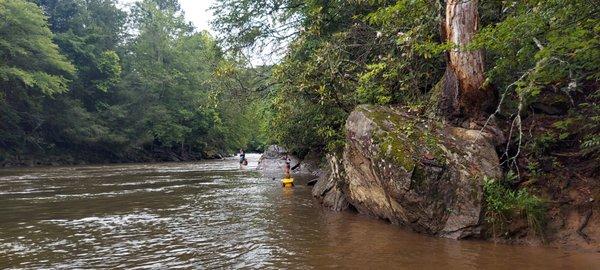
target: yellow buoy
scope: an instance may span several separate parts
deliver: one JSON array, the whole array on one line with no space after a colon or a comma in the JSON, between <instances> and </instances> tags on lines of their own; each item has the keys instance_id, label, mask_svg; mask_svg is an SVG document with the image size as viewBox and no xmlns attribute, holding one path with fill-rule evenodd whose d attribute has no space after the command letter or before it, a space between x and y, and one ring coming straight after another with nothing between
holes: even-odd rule
<instances>
[{"instance_id":1,"label":"yellow buoy","mask_svg":"<svg viewBox=\"0 0 600 270\"><path fill-rule=\"evenodd\" d=\"M285 187L293 187L294 185L293 181L294 182L293 178L286 178L282 179L282 186Z\"/></svg>"}]
</instances>

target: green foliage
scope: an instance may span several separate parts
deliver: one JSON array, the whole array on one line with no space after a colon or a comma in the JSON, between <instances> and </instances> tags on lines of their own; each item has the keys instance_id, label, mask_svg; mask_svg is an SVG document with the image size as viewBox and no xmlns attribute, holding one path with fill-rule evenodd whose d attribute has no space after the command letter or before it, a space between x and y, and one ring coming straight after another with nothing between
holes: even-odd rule
<instances>
[{"instance_id":1,"label":"green foliage","mask_svg":"<svg viewBox=\"0 0 600 270\"><path fill-rule=\"evenodd\" d=\"M315 129L306 138L324 143L308 145L295 138L299 134L293 125L287 125L290 130L277 129L273 136L280 143L290 143L292 148L320 147L327 144L338 145L337 140L342 137L343 120L356 105L363 103L416 105L429 98L429 92L440 79L445 68L445 53L454 47L446 41L439 29L445 15L445 3L441 1L413 0L387 1L298 1L245 0L241 1L220 0L213 8L218 11L214 24L225 36L221 39L237 53L243 48L269 48L268 44L274 42L277 49L289 42L285 57L276 65L273 77L278 84L277 90L285 93L272 96L277 104L289 102L287 106L274 106L274 113L278 119L289 118L306 123ZM481 30L468 49L484 49L486 56L487 84L505 96L501 112L508 118L524 113L530 104L537 102L547 93L565 93L577 115L582 110L574 97L583 94L588 105L597 103L593 97L598 88L600 57L598 6L586 0L516 1L480 1ZM597 156L597 132L582 134L571 129L561 134L580 138L582 145L588 155ZM341 113L331 113L324 119L315 112L322 113L333 106ZM315 114L291 110L295 106L307 107ZM591 132L594 128L588 126L585 132Z\"/></svg>"},{"instance_id":2,"label":"green foliage","mask_svg":"<svg viewBox=\"0 0 600 270\"><path fill-rule=\"evenodd\" d=\"M190 23L186 22L177 0L147 0L135 2L129 14L118 7L116 0L38 0L29 2L17 0L0 0L0 65L0 160L19 164L21 158L42 160L60 155L68 160L79 159L88 162L189 159L228 153L249 146L259 150L266 142L265 136L256 135L264 119L253 114L254 107L244 99L252 94L233 86L251 84L251 78L237 76L244 73L246 63L238 61L224 54L214 38L206 32L195 32ZM233 70L223 75L222 70Z\"/></svg>"},{"instance_id":3,"label":"green foliage","mask_svg":"<svg viewBox=\"0 0 600 270\"><path fill-rule=\"evenodd\" d=\"M0 64L0 79L4 88L13 87L24 87L37 90L44 94L50 95L67 91L68 76L74 73L75 67L68 62L65 57L60 54L57 47L52 41L52 34L48 27L41 9L34 4L19 0L1 0L0 5L0 56L3 60Z\"/></svg>"},{"instance_id":4,"label":"green foliage","mask_svg":"<svg viewBox=\"0 0 600 270\"><path fill-rule=\"evenodd\" d=\"M568 1L560 0L550 1L506 1L502 2L503 17L500 22L485 27L479 34L476 44L484 47L491 57L491 68L488 73L490 78L499 86L505 86L517 80L522 74L526 75L517 86L517 92L536 97L543 86L554 83L553 87L562 88L567 91L573 91L577 88L576 84L589 80L596 80L600 74L597 68L600 54L600 44L598 40L599 31L598 6L584 0Z\"/></svg>"},{"instance_id":5,"label":"green foliage","mask_svg":"<svg viewBox=\"0 0 600 270\"><path fill-rule=\"evenodd\" d=\"M600 124L599 120L600 110L598 106L600 71L600 7L595 3L584 0L537 0L533 1L486 1L485 7L491 9L483 13L488 23L478 35L473 47L485 48L488 65L488 80L498 87L504 96L503 113L510 117L516 113L523 114L531 103L545 103L544 96L562 94L568 101L559 107L569 107L569 112L565 119L556 123L552 132L542 134L537 138L533 138L533 154L542 159L542 153L553 148L579 147L581 155L596 162L600 162L600 149L597 144L600 131Z\"/></svg>"},{"instance_id":6,"label":"green foliage","mask_svg":"<svg viewBox=\"0 0 600 270\"><path fill-rule=\"evenodd\" d=\"M216 16L212 26L222 34L221 39L228 48L236 53L246 50L250 50L254 52L265 52L266 48L274 49L274 51L283 50L283 48L299 31L302 21L297 14L308 12L315 12L316 6L310 4L303 0L220 0L210 8Z\"/></svg>"},{"instance_id":7,"label":"green foliage","mask_svg":"<svg viewBox=\"0 0 600 270\"><path fill-rule=\"evenodd\" d=\"M286 96L283 92L279 92L279 95L275 98L271 108L276 112L269 122L271 127L270 134L276 142L286 145L290 150L302 156L306 154L312 149L326 149L330 151L339 150L343 143L343 136L340 132L340 127L344 124L347 113L335 107L330 107L318 106L301 99L290 100L291 96Z\"/></svg>"},{"instance_id":8,"label":"green foliage","mask_svg":"<svg viewBox=\"0 0 600 270\"><path fill-rule=\"evenodd\" d=\"M507 227L509 223L515 219L522 218L526 219L531 229L539 236L543 236L546 217L546 206L543 200L536 196L529 193L526 189L522 188L517 190L510 189L506 184L512 182L515 175L509 172L506 180L502 181L486 178L484 179L485 219L492 227L492 231L495 236L500 236L507 232Z\"/></svg>"},{"instance_id":9,"label":"green foliage","mask_svg":"<svg viewBox=\"0 0 600 270\"><path fill-rule=\"evenodd\" d=\"M359 77L358 98L361 102L375 104L381 104L383 105L388 104L392 101L391 88L382 85L378 82L386 80L390 77L396 77L398 72L389 72L387 63L378 63L376 64L371 64L367 66L367 71Z\"/></svg>"},{"instance_id":10,"label":"green foliage","mask_svg":"<svg viewBox=\"0 0 600 270\"><path fill-rule=\"evenodd\" d=\"M550 149L557 143L556 135L551 132L547 132L539 136L534 140L533 145L531 151L536 157L542 157L547 154Z\"/></svg>"},{"instance_id":11,"label":"green foliage","mask_svg":"<svg viewBox=\"0 0 600 270\"><path fill-rule=\"evenodd\" d=\"M219 10L214 25L227 37L222 38L230 48L246 48L265 47L264 43L288 41L289 45L286 55L274 68L272 78L278 84L271 96L273 113L271 139L299 153L305 153L312 149L336 151L343 145L344 135L342 131L348 113L359 103L389 104L403 102L418 102L441 75L440 64L444 62L440 51L432 53L426 45L438 40L437 23L430 20L438 15L438 7L432 7L425 1L354 1L350 2L330 1L237 1L221 0L213 7Z\"/></svg>"},{"instance_id":12,"label":"green foliage","mask_svg":"<svg viewBox=\"0 0 600 270\"><path fill-rule=\"evenodd\" d=\"M367 69L360 74L359 94L361 103L385 104L392 103L400 103L405 104L418 103L441 77L444 64L443 53L450 48L447 44L440 42L439 24L441 20L442 7L440 3L435 4L430 1L420 0L404 0L391 2L383 1L371 1L375 4L373 11L364 16L363 20L377 30L375 39L370 42L375 46L379 47Z\"/></svg>"},{"instance_id":13,"label":"green foliage","mask_svg":"<svg viewBox=\"0 0 600 270\"><path fill-rule=\"evenodd\" d=\"M572 121L566 122L560 122L564 125L558 127L567 130L569 136L577 139L580 143L579 148L583 155L599 163L600 163L600 103L598 103L598 99L600 96L600 90L597 90L591 97L589 102L579 104L577 110L572 112L574 117L570 119ZM567 132L563 132L564 135Z\"/></svg>"},{"instance_id":14,"label":"green foliage","mask_svg":"<svg viewBox=\"0 0 600 270\"><path fill-rule=\"evenodd\" d=\"M64 92L68 90L69 79L75 71L75 67L60 53L57 45L52 42L53 35L48 27L41 9L33 3L20 0L0 0L0 60L0 103L0 156L4 149L23 149L27 147L36 147L39 143L38 133L46 115L41 100Z\"/></svg>"},{"instance_id":15,"label":"green foliage","mask_svg":"<svg viewBox=\"0 0 600 270\"><path fill-rule=\"evenodd\" d=\"M97 64L98 74L104 80L94 80L93 82L100 91L107 92L109 88L116 85L120 81L120 77L122 70L120 63L120 59L118 55L115 51L105 51L100 54Z\"/></svg>"}]
</instances>

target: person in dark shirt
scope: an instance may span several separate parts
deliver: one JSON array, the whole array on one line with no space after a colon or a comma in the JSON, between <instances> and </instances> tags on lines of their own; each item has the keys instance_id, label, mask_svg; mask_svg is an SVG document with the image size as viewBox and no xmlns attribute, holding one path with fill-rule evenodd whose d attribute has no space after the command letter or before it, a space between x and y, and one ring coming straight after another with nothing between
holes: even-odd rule
<instances>
[{"instance_id":1,"label":"person in dark shirt","mask_svg":"<svg viewBox=\"0 0 600 270\"><path fill-rule=\"evenodd\" d=\"M239 155L240 157L240 167L245 166L247 165L247 161L245 157L245 153L243 149L240 149Z\"/></svg>"}]
</instances>

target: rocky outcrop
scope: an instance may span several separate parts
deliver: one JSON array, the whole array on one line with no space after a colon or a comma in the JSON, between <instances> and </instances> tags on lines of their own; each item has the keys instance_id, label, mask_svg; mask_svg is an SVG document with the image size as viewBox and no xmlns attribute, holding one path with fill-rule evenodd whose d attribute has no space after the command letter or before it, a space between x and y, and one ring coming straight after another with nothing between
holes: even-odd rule
<instances>
[{"instance_id":1,"label":"rocky outcrop","mask_svg":"<svg viewBox=\"0 0 600 270\"><path fill-rule=\"evenodd\" d=\"M325 165L322 157L322 153L318 151L310 150L307 154L301 161L301 166L299 166L300 171L313 175L316 177L321 177L325 175L322 169Z\"/></svg>"},{"instance_id":2,"label":"rocky outcrop","mask_svg":"<svg viewBox=\"0 0 600 270\"><path fill-rule=\"evenodd\" d=\"M313 196L315 196L323 206L330 208L336 211L340 211L348 209L349 205L344 193L339 185L345 182L341 180L345 177L340 159L335 156L328 155L327 159L330 171L321 175L312 190Z\"/></svg>"},{"instance_id":3,"label":"rocky outcrop","mask_svg":"<svg viewBox=\"0 0 600 270\"><path fill-rule=\"evenodd\" d=\"M482 134L477 130L455 127L417 116L408 114L401 110L388 107L360 106L349 115L346 125L347 140L340 163L330 159L331 169L329 176L315 185L313 193L324 205L339 210L345 208L346 203L361 213L375 216L389 221L395 224L400 224L419 232L453 238L476 237L480 235L480 224L482 217L483 190L482 186L484 177L499 178L501 174L497 155L491 141L492 134Z\"/></svg>"},{"instance_id":4,"label":"rocky outcrop","mask_svg":"<svg viewBox=\"0 0 600 270\"><path fill-rule=\"evenodd\" d=\"M276 145L270 145L263 153L259 161L259 162L266 159L277 159L281 158L287 153L286 149L280 146Z\"/></svg>"}]
</instances>

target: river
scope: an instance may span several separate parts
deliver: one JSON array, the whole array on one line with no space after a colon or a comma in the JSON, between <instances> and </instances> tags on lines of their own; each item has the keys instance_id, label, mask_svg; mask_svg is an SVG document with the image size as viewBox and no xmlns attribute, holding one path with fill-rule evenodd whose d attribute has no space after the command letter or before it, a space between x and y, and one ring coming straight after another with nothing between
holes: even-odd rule
<instances>
[{"instance_id":1,"label":"river","mask_svg":"<svg viewBox=\"0 0 600 270\"><path fill-rule=\"evenodd\" d=\"M292 189L282 189L277 181L262 177L254 169L259 156L250 154L248 169L240 170L234 158L190 163L167 163L6 169L0 170L0 269L79 268L111 268L134 269L161 268L292 268L308 269L315 268L382 269L600 269L599 254L570 252L549 248L500 245L486 242L447 240L416 234L378 220L347 212L337 213L320 208L310 194L310 187L299 185Z\"/></svg>"}]
</instances>

